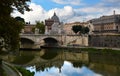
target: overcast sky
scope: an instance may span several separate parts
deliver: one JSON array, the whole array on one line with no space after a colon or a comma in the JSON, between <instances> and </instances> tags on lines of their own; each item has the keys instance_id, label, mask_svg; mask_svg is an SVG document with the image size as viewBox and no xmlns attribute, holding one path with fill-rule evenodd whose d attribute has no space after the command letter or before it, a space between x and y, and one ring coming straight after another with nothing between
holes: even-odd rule
<instances>
[{"instance_id":1,"label":"overcast sky","mask_svg":"<svg viewBox=\"0 0 120 76\"><path fill-rule=\"evenodd\" d=\"M56 13L60 19L60 21L66 23L71 22L86 21L90 19L97 18L103 15L109 15L113 14L114 9L116 12L116 14L120 14L120 8L119 10L120 4L120 0L31 0L31 3L29 3L30 7L33 10L30 12L25 12L25 14L23 15L18 12L14 11L12 14L12 16L17 17L15 16L20 16L25 19L26 22L30 22L29 21L33 24L36 22L34 21L44 21L46 19L51 18L51 17L54 13L55 11Z\"/></svg>"}]
</instances>

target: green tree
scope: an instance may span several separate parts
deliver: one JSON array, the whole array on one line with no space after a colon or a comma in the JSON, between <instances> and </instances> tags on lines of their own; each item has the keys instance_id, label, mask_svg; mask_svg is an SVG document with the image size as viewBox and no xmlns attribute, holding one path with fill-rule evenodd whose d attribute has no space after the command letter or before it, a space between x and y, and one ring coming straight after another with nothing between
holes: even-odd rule
<instances>
[{"instance_id":1,"label":"green tree","mask_svg":"<svg viewBox=\"0 0 120 76\"><path fill-rule=\"evenodd\" d=\"M29 72L31 71L24 69L26 68L20 67L16 67L22 74L22 76L34 76L35 72Z\"/></svg>"},{"instance_id":2,"label":"green tree","mask_svg":"<svg viewBox=\"0 0 120 76\"><path fill-rule=\"evenodd\" d=\"M74 25L72 28L72 29L74 33L78 33L79 31L79 34L85 34L89 32L90 31L88 27L85 27L81 25Z\"/></svg>"},{"instance_id":3,"label":"green tree","mask_svg":"<svg viewBox=\"0 0 120 76\"><path fill-rule=\"evenodd\" d=\"M16 20L23 23L24 25L25 23L25 22L24 18L22 18L18 16L14 18L16 19Z\"/></svg>"},{"instance_id":4,"label":"green tree","mask_svg":"<svg viewBox=\"0 0 120 76\"><path fill-rule=\"evenodd\" d=\"M87 34L89 32L89 28L87 27L82 27L81 33L83 34Z\"/></svg>"},{"instance_id":5,"label":"green tree","mask_svg":"<svg viewBox=\"0 0 120 76\"><path fill-rule=\"evenodd\" d=\"M85 33L89 33L90 29L87 27L85 27Z\"/></svg>"},{"instance_id":6,"label":"green tree","mask_svg":"<svg viewBox=\"0 0 120 76\"><path fill-rule=\"evenodd\" d=\"M43 22L36 21L36 28L40 29L39 30L39 33L42 34L46 33L45 32L45 26Z\"/></svg>"},{"instance_id":7,"label":"green tree","mask_svg":"<svg viewBox=\"0 0 120 76\"><path fill-rule=\"evenodd\" d=\"M14 50L19 48L19 34L23 26L23 24L17 21L13 18L11 17L6 17L8 18L1 19L0 22L1 23L0 26L0 39L3 39L4 43L5 44L0 45L3 47L7 49L8 50ZM5 23L2 23L3 22Z\"/></svg>"},{"instance_id":8,"label":"green tree","mask_svg":"<svg viewBox=\"0 0 120 76\"><path fill-rule=\"evenodd\" d=\"M23 24L15 19L16 18L11 17L11 15L10 15L13 11L15 9L22 13L23 15L24 11L30 11L29 6L28 7L27 2L31 1L29 0L0 0L0 41L3 41L1 42L0 43L0 51L2 48L6 48L6 50L15 50L19 48L19 34L23 26Z\"/></svg>"},{"instance_id":9,"label":"green tree","mask_svg":"<svg viewBox=\"0 0 120 76\"><path fill-rule=\"evenodd\" d=\"M25 10L26 11L30 11L29 6L28 7L27 2L30 2L30 0L0 0L0 17L3 16L1 17L6 16L10 16L11 12L13 12L14 9L18 10L19 12L23 14Z\"/></svg>"},{"instance_id":10,"label":"green tree","mask_svg":"<svg viewBox=\"0 0 120 76\"><path fill-rule=\"evenodd\" d=\"M73 27L72 25L72 29L74 33L77 33L81 31L82 27L81 25L74 25Z\"/></svg>"}]
</instances>

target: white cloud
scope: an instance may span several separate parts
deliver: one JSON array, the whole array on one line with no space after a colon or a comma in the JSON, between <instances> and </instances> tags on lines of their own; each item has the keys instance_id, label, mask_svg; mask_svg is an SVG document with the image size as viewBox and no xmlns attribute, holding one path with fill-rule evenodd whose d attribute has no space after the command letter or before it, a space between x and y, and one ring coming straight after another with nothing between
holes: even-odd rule
<instances>
[{"instance_id":1,"label":"white cloud","mask_svg":"<svg viewBox=\"0 0 120 76\"><path fill-rule=\"evenodd\" d=\"M42 21L47 17L46 12L40 5L37 5L33 3L31 3L30 6L30 8L33 10L29 12L25 11L24 15L19 13L20 12L15 12L12 14L14 17L19 16L23 17L27 23L28 22L30 21L31 23L35 23L35 21Z\"/></svg>"},{"instance_id":2,"label":"white cloud","mask_svg":"<svg viewBox=\"0 0 120 76\"><path fill-rule=\"evenodd\" d=\"M79 8L75 9L70 6L64 6L64 8L54 8L47 11L41 6L34 3L31 3L30 5L30 9L31 7L33 11L27 12L26 11L24 15L23 15L18 12L15 11L15 12L11 14L15 17L18 16L20 16L25 19L26 22L30 22L29 21L33 24L35 24L35 21L44 21L46 19L51 18L51 15L52 17L55 11L56 13L60 19L61 22L73 22L82 21L86 21L90 19L99 17L103 15L109 15L113 14L113 11L116 10L116 14L119 14L120 11L119 8L109 7L105 7L101 4L98 4L98 6L94 6L90 7Z\"/></svg>"},{"instance_id":3,"label":"white cloud","mask_svg":"<svg viewBox=\"0 0 120 76\"><path fill-rule=\"evenodd\" d=\"M36 5L35 3L31 3L30 6L31 9L32 7L32 11L28 12L24 12L26 13L23 15L18 12L14 11L16 12L12 13L12 16L17 17L15 16L20 16L24 18L26 22L30 22L29 21L33 24L36 22L34 21L44 21L46 19L51 18L49 17L53 16L54 12L56 12L56 13L60 19L60 21L66 22L71 21L74 16L75 16L75 12L73 8L70 6L64 6L66 7L59 9L61 8L54 8L50 10L47 11L40 6L41 5ZM77 21L75 19L72 21Z\"/></svg>"},{"instance_id":4,"label":"white cloud","mask_svg":"<svg viewBox=\"0 0 120 76\"><path fill-rule=\"evenodd\" d=\"M81 0L52 0L56 3L61 4L66 4L77 5L81 4Z\"/></svg>"},{"instance_id":5,"label":"white cloud","mask_svg":"<svg viewBox=\"0 0 120 76\"><path fill-rule=\"evenodd\" d=\"M57 8L54 9L49 11L50 12L51 11L55 11L56 13L59 17L61 21L65 22L69 19L73 17L74 13L74 11L72 7L70 6L65 6L65 7L61 9Z\"/></svg>"}]
</instances>

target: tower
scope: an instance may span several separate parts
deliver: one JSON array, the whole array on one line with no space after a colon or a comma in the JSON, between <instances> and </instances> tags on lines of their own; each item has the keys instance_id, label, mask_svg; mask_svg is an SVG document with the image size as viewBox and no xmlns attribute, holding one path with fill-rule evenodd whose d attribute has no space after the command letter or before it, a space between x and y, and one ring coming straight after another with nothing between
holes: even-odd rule
<instances>
[{"instance_id":1,"label":"tower","mask_svg":"<svg viewBox=\"0 0 120 76\"><path fill-rule=\"evenodd\" d=\"M115 15L115 9L113 12L113 15Z\"/></svg>"}]
</instances>

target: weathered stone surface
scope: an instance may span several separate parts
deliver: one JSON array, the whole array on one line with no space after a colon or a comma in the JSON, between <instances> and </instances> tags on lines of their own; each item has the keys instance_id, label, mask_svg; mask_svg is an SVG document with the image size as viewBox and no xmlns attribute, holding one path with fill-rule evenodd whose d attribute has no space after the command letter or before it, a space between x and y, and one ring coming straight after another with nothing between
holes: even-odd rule
<instances>
[{"instance_id":1,"label":"weathered stone surface","mask_svg":"<svg viewBox=\"0 0 120 76\"><path fill-rule=\"evenodd\" d=\"M90 35L89 38L89 46L103 47L111 47L120 48L120 35Z\"/></svg>"}]
</instances>

